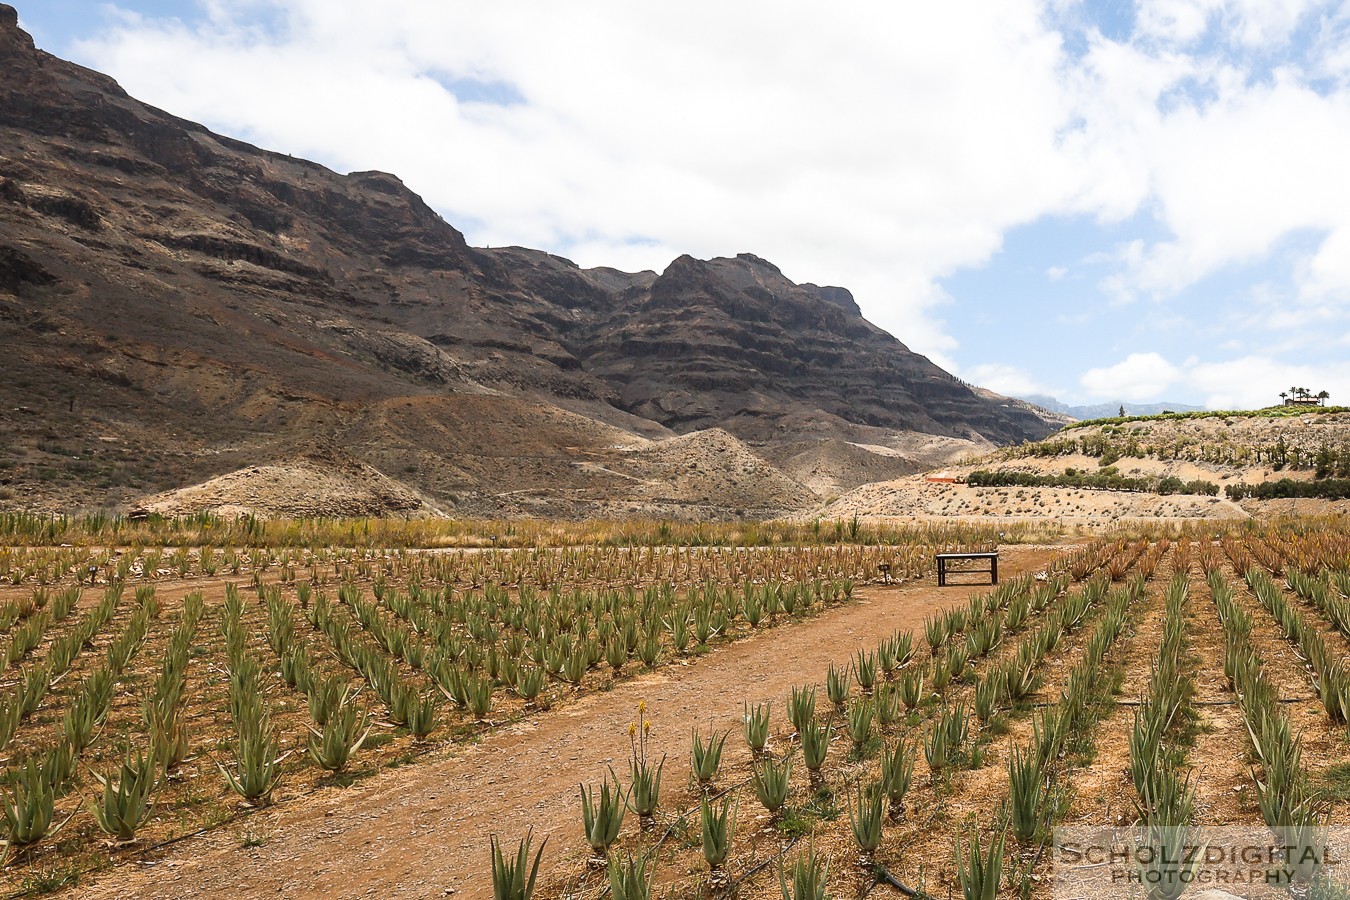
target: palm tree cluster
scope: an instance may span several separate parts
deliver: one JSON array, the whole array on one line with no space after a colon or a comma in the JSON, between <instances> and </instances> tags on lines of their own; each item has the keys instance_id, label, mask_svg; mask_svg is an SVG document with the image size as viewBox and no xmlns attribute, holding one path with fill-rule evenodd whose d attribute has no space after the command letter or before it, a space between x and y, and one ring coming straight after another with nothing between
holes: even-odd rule
<instances>
[{"instance_id":1,"label":"palm tree cluster","mask_svg":"<svg viewBox=\"0 0 1350 900\"><path fill-rule=\"evenodd\" d=\"M1280 393L1283 405L1324 405L1330 395L1327 391L1323 390L1315 394L1308 389L1303 387L1293 386L1287 391Z\"/></svg>"}]
</instances>

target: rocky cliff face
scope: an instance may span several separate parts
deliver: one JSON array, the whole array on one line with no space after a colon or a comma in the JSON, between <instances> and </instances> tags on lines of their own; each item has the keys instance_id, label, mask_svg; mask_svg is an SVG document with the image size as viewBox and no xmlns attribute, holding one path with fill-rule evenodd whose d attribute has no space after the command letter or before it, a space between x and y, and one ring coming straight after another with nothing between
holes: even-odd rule
<instances>
[{"instance_id":1,"label":"rocky cliff face","mask_svg":"<svg viewBox=\"0 0 1350 900\"><path fill-rule=\"evenodd\" d=\"M915 432L993 444L1039 437L1054 427L1025 408L977 394L863 319L847 290L792 284L770 263L749 255L704 261L682 256L660 274L583 269L549 254L518 248L477 250L395 176L371 171L346 175L224 137L129 98L111 79L37 50L10 7L0 4L0 346L0 507L128 503L142 495L282 458L342 455L374 466L449 509L511 513L525 497L536 511L579 514L649 494L661 515L700 499L683 496L678 474L652 475L638 450L681 433L718 427L770 458L774 441L847 441L900 449ZM768 495L740 492L732 513L808 506L819 498L804 483L787 476ZM698 514L719 514L712 496ZM894 456L907 471L916 461Z\"/></svg>"}]
</instances>

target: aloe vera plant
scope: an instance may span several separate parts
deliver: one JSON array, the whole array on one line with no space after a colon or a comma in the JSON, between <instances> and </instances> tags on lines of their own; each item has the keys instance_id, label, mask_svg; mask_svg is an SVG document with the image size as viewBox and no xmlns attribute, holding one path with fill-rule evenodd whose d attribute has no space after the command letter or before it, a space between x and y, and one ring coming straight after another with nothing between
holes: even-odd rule
<instances>
[{"instance_id":1,"label":"aloe vera plant","mask_svg":"<svg viewBox=\"0 0 1350 900\"><path fill-rule=\"evenodd\" d=\"M964 710L957 706L957 710L944 710L930 729L923 750L923 757L927 762L933 781L938 781L950 767L955 764L965 735L964 726Z\"/></svg>"},{"instance_id":2,"label":"aloe vera plant","mask_svg":"<svg viewBox=\"0 0 1350 900\"><path fill-rule=\"evenodd\" d=\"M271 722L264 717L250 726L239 730L233 747L235 762L232 770L216 763L229 787L250 803L267 803L282 774L280 766L281 755Z\"/></svg>"},{"instance_id":3,"label":"aloe vera plant","mask_svg":"<svg viewBox=\"0 0 1350 900\"><path fill-rule=\"evenodd\" d=\"M974 694L974 712L982 722L987 722L993 717L1004 694L1007 675L1004 667L997 667L988 671L985 676L977 682Z\"/></svg>"},{"instance_id":4,"label":"aloe vera plant","mask_svg":"<svg viewBox=\"0 0 1350 900\"><path fill-rule=\"evenodd\" d=\"M827 696L839 712L843 710L848 700L851 686L851 667L837 668L831 661L827 673Z\"/></svg>"},{"instance_id":5,"label":"aloe vera plant","mask_svg":"<svg viewBox=\"0 0 1350 900\"><path fill-rule=\"evenodd\" d=\"M579 685L583 679L589 667L589 659L583 647L578 646L564 659L561 673L564 680L573 685Z\"/></svg>"},{"instance_id":6,"label":"aloe vera plant","mask_svg":"<svg viewBox=\"0 0 1350 900\"><path fill-rule=\"evenodd\" d=\"M824 764L828 752L830 733L830 722L820 723L813 719L806 724L805 728L801 733L801 739L803 755L803 762L811 776L813 782L818 782L820 778L820 772Z\"/></svg>"},{"instance_id":7,"label":"aloe vera plant","mask_svg":"<svg viewBox=\"0 0 1350 900\"><path fill-rule=\"evenodd\" d=\"M78 751L85 749L93 739L95 730L104 722L111 700L111 693L114 680L110 671L105 668L95 672L85 681L71 706L62 718L62 731L67 742Z\"/></svg>"},{"instance_id":8,"label":"aloe vera plant","mask_svg":"<svg viewBox=\"0 0 1350 900\"><path fill-rule=\"evenodd\" d=\"M691 759L692 771L700 786L707 788L715 778L719 768L723 749L730 732L714 733L709 735L706 744L696 728L692 736Z\"/></svg>"},{"instance_id":9,"label":"aloe vera plant","mask_svg":"<svg viewBox=\"0 0 1350 900\"><path fill-rule=\"evenodd\" d=\"M673 612L665 621L665 625L670 634L672 644L677 652L684 653L687 649L690 639L688 610L682 608Z\"/></svg>"},{"instance_id":10,"label":"aloe vera plant","mask_svg":"<svg viewBox=\"0 0 1350 900\"><path fill-rule=\"evenodd\" d=\"M859 699L849 709L847 721L849 734L855 753L861 753L871 736L875 710L873 701Z\"/></svg>"},{"instance_id":11,"label":"aloe vera plant","mask_svg":"<svg viewBox=\"0 0 1350 900\"><path fill-rule=\"evenodd\" d=\"M865 786L859 783L847 798L849 816L853 835L861 853L861 864L871 867L873 855L881 842L884 818L887 810L887 799L882 783L876 782Z\"/></svg>"},{"instance_id":12,"label":"aloe vera plant","mask_svg":"<svg viewBox=\"0 0 1350 900\"><path fill-rule=\"evenodd\" d=\"M485 719L492 709L493 697L493 686L491 678L473 675L466 677L465 684L466 693L468 700L468 708L475 719L481 720Z\"/></svg>"},{"instance_id":13,"label":"aloe vera plant","mask_svg":"<svg viewBox=\"0 0 1350 900\"><path fill-rule=\"evenodd\" d=\"M23 715L24 703L22 697L7 697L0 701L0 752L7 748L19 726Z\"/></svg>"},{"instance_id":14,"label":"aloe vera plant","mask_svg":"<svg viewBox=\"0 0 1350 900\"><path fill-rule=\"evenodd\" d=\"M340 677L335 675L322 679L316 678L311 681L307 695L308 710L312 722L320 728L324 727L341 704L346 691L346 681Z\"/></svg>"},{"instance_id":15,"label":"aloe vera plant","mask_svg":"<svg viewBox=\"0 0 1350 900\"><path fill-rule=\"evenodd\" d=\"M427 738L435 729L438 723L438 706L436 694L431 692L419 694L412 690L408 690L404 697L403 717L406 725L413 736L420 740Z\"/></svg>"},{"instance_id":16,"label":"aloe vera plant","mask_svg":"<svg viewBox=\"0 0 1350 900\"><path fill-rule=\"evenodd\" d=\"M965 675L971 656L969 650L963 646L957 646L949 650L946 662L948 675L950 680L959 680Z\"/></svg>"},{"instance_id":17,"label":"aloe vera plant","mask_svg":"<svg viewBox=\"0 0 1350 900\"><path fill-rule=\"evenodd\" d=\"M535 666L525 665L518 670L514 689L516 694L528 702L535 701L542 693L547 684L547 676L543 670Z\"/></svg>"},{"instance_id":18,"label":"aloe vera plant","mask_svg":"<svg viewBox=\"0 0 1350 900\"><path fill-rule=\"evenodd\" d=\"M762 620L764 612L763 607L757 596L749 595L744 598L742 611L747 623L753 628L756 628Z\"/></svg>"},{"instance_id":19,"label":"aloe vera plant","mask_svg":"<svg viewBox=\"0 0 1350 900\"><path fill-rule=\"evenodd\" d=\"M958 877L964 900L996 900L1002 873L1005 832L1001 831L992 838L987 853L982 852L977 831L972 831L968 839L968 848L963 851L959 833L956 842L956 857Z\"/></svg>"},{"instance_id":20,"label":"aloe vera plant","mask_svg":"<svg viewBox=\"0 0 1350 900\"><path fill-rule=\"evenodd\" d=\"M874 705L877 723L883 728L887 728L901 719L901 708L898 690L894 684L881 684L877 689L874 696Z\"/></svg>"},{"instance_id":21,"label":"aloe vera plant","mask_svg":"<svg viewBox=\"0 0 1350 900\"><path fill-rule=\"evenodd\" d=\"M879 643L876 653L876 663L881 679L890 679L899 666L895 651L894 638L886 638Z\"/></svg>"},{"instance_id":22,"label":"aloe vera plant","mask_svg":"<svg viewBox=\"0 0 1350 900\"><path fill-rule=\"evenodd\" d=\"M658 635L648 633L640 642L638 648L638 655L647 669L654 669L659 663L662 653L662 645Z\"/></svg>"},{"instance_id":23,"label":"aloe vera plant","mask_svg":"<svg viewBox=\"0 0 1350 900\"><path fill-rule=\"evenodd\" d=\"M806 853L800 854L794 862L790 875L781 861L779 868L779 882L782 900L827 900L826 886L828 877L828 864L823 862L812 847Z\"/></svg>"},{"instance_id":24,"label":"aloe vera plant","mask_svg":"<svg viewBox=\"0 0 1350 900\"><path fill-rule=\"evenodd\" d=\"M1020 645L1016 655L1009 665L1002 668L1001 686L1007 699L1014 703L1020 703L1040 687L1042 680L1037 668L1041 655L1035 642Z\"/></svg>"},{"instance_id":25,"label":"aloe vera plant","mask_svg":"<svg viewBox=\"0 0 1350 900\"><path fill-rule=\"evenodd\" d=\"M529 854L532 835L531 829L518 845L514 859L505 857L495 833L489 836L491 859L493 892L494 900L530 900L533 894L538 869L547 838L541 844L531 864Z\"/></svg>"},{"instance_id":26,"label":"aloe vera plant","mask_svg":"<svg viewBox=\"0 0 1350 900\"><path fill-rule=\"evenodd\" d=\"M767 744L769 734L770 716L770 709L768 703L757 704L752 710L747 701L744 705L743 722L743 734L747 744L753 754L759 754L763 752Z\"/></svg>"},{"instance_id":27,"label":"aloe vera plant","mask_svg":"<svg viewBox=\"0 0 1350 900\"><path fill-rule=\"evenodd\" d=\"M944 692L950 683L952 677L949 664L950 656L934 660L934 664L930 674L931 687L940 694Z\"/></svg>"},{"instance_id":28,"label":"aloe vera plant","mask_svg":"<svg viewBox=\"0 0 1350 900\"><path fill-rule=\"evenodd\" d=\"M882 776L881 783L889 801L889 815L892 820L898 819L904 808L904 799L911 785L915 762L914 747L907 741L901 740L882 751Z\"/></svg>"},{"instance_id":29,"label":"aloe vera plant","mask_svg":"<svg viewBox=\"0 0 1350 900\"><path fill-rule=\"evenodd\" d=\"M606 779L601 783L598 795L593 787L580 786L583 827L586 840L596 855L602 857L617 839L621 828L628 799L617 780Z\"/></svg>"},{"instance_id":30,"label":"aloe vera plant","mask_svg":"<svg viewBox=\"0 0 1350 900\"><path fill-rule=\"evenodd\" d=\"M629 654L623 638L619 635L614 635L605 645L605 660L616 676L628 661Z\"/></svg>"},{"instance_id":31,"label":"aloe vera plant","mask_svg":"<svg viewBox=\"0 0 1350 900\"><path fill-rule=\"evenodd\" d=\"M1010 826L1016 839L1024 845L1029 845L1041 832L1047 823L1046 801L1047 789L1047 777L1035 753L1022 751L1014 746L1008 762L1010 793L1008 804Z\"/></svg>"},{"instance_id":32,"label":"aloe vera plant","mask_svg":"<svg viewBox=\"0 0 1350 900\"><path fill-rule=\"evenodd\" d=\"M871 694L877 682L878 663L875 653L859 650L855 657L853 668L857 682L861 691L865 694Z\"/></svg>"},{"instance_id":33,"label":"aloe vera plant","mask_svg":"<svg viewBox=\"0 0 1350 900\"><path fill-rule=\"evenodd\" d=\"M724 864L730 853L736 822L731 798L724 799L719 806L715 806L704 796L700 806L700 818L703 853L711 871L715 872Z\"/></svg>"},{"instance_id":34,"label":"aloe vera plant","mask_svg":"<svg viewBox=\"0 0 1350 900\"><path fill-rule=\"evenodd\" d=\"M666 759L664 754L658 762L651 761L648 746L652 722L646 717L646 702L639 702L637 721L630 724L629 730L630 742L630 783L629 802L639 819L640 827L645 830L652 826L654 816L659 804L660 785Z\"/></svg>"},{"instance_id":35,"label":"aloe vera plant","mask_svg":"<svg viewBox=\"0 0 1350 900\"><path fill-rule=\"evenodd\" d=\"M788 701L788 716L797 734L802 734L808 723L814 719L815 711L816 691L815 687L799 687L795 686L790 689Z\"/></svg>"},{"instance_id":36,"label":"aloe vera plant","mask_svg":"<svg viewBox=\"0 0 1350 900\"><path fill-rule=\"evenodd\" d=\"M920 671L909 671L904 674L899 682L899 696L907 710L914 710L922 700L924 687L924 674Z\"/></svg>"},{"instance_id":37,"label":"aloe vera plant","mask_svg":"<svg viewBox=\"0 0 1350 900\"><path fill-rule=\"evenodd\" d=\"M25 846L35 843L48 834L53 820L55 808L55 791L42 767L35 758L30 757L11 778L10 792L0 793L0 809L3 813L6 825L7 840L12 846Z\"/></svg>"},{"instance_id":38,"label":"aloe vera plant","mask_svg":"<svg viewBox=\"0 0 1350 900\"><path fill-rule=\"evenodd\" d=\"M767 757L754 765L752 772L752 783L757 798L769 814L776 817L785 804L789 792L792 763L789 758L777 763L772 757Z\"/></svg>"},{"instance_id":39,"label":"aloe vera plant","mask_svg":"<svg viewBox=\"0 0 1350 900\"><path fill-rule=\"evenodd\" d=\"M143 712L147 725L151 755L160 767L163 773L167 774L186 759L189 748L186 724L179 714L179 706L162 703L155 703L148 697Z\"/></svg>"},{"instance_id":40,"label":"aloe vera plant","mask_svg":"<svg viewBox=\"0 0 1350 900\"><path fill-rule=\"evenodd\" d=\"M99 828L119 841L131 841L136 831L148 818L152 810L150 799L157 783L155 756L138 752L134 757L128 756L121 764L117 778L94 773L103 790L100 797L95 799L92 808Z\"/></svg>"},{"instance_id":41,"label":"aloe vera plant","mask_svg":"<svg viewBox=\"0 0 1350 900\"><path fill-rule=\"evenodd\" d=\"M630 854L621 859L614 855L610 855L607 868L612 900L646 900L650 898L655 871L649 871L650 856L646 853Z\"/></svg>"},{"instance_id":42,"label":"aloe vera plant","mask_svg":"<svg viewBox=\"0 0 1350 900\"><path fill-rule=\"evenodd\" d=\"M1194 874L1201 861L1199 855L1188 852L1187 848L1195 844L1188 828L1164 825L1146 821L1140 829L1137 848L1131 854L1139 874L1140 883L1147 885L1147 900L1177 900L1190 886L1194 879Z\"/></svg>"},{"instance_id":43,"label":"aloe vera plant","mask_svg":"<svg viewBox=\"0 0 1350 900\"><path fill-rule=\"evenodd\" d=\"M939 649L948 640L947 620L939 616L930 616L924 620L924 635L932 655L935 659Z\"/></svg>"},{"instance_id":44,"label":"aloe vera plant","mask_svg":"<svg viewBox=\"0 0 1350 900\"><path fill-rule=\"evenodd\" d=\"M60 744L41 755L39 765L44 779L57 795L63 795L73 783L76 772L77 754L70 744Z\"/></svg>"},{"instance_id":45,"label":"aloe vera plant","mask_svg":"<svg viewBox=\"0 0 1350 900\"><path fill-rule=\"evenodd\" d=\"M336 773L344 770L352 755L361 748L373 728L368 713L357 705L351 695L347 694L332 713L321 730L311 727L308 748L311 758L324 769Z\"/></svg>"}]
</instances>

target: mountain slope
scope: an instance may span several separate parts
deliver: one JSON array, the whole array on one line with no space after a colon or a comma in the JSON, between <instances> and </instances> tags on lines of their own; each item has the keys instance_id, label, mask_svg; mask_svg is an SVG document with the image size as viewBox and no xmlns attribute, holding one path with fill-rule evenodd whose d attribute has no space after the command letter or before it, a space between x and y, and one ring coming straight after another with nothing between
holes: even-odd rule
<instances>
[{"instance_id":1,"label":"mountain slope","mask_svg":"<svg viewBox=\"0 0 1350 900\"><path fill-rule=\"evenodd\" d=\"M758 257L675 261L662 273L585 269L546 253L518 248L477 250L394 176L376 172L340 175L315 164L253 147L137 102L107 77L36 50L11 8L0 4L0 342L0 408L15 411L0 421L0 505L54 508L129 502L252 466L299 459L368 464L443 509L486 514L588 514L630 499L633 477L655 486L638 493L650 514L675 515L689 502L705 515L803 507L818 499L815 490L784 473L769 492L750 489L759 475L723 451L709 458L739 485L700 503L670 470L633 471L633 446L716 427L763 458L782 440L839 441L904 450L922 433L985 447L1044 436L1053 427L1023 405L973 391L862 318L847 290L794 284Z\"/></svg>"}]
</instances>

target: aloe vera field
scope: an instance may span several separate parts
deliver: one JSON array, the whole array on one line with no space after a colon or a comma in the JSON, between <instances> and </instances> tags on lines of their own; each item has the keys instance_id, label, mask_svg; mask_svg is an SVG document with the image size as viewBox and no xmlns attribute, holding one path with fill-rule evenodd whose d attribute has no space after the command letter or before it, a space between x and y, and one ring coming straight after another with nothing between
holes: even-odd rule
<instances>
[{"instance_id":1,"label":"aloe vera field","mask_svg":"<svg viewBox=\"0 0 1350 900\"><path fill-rule=\"evenodd\" d=\"M13 516L0 552L0 795L5 821L4 889L14 895L145 896L654 897L1053 896L1050 831L1063 825L1235 825L1315 829L1350 815L1347 721L1350 711L1350 532L1338 518L1120 529L1085 535L1023 525L719 525L153 520L58 520ZM999 549L1001 583L935 587L935 552Z\"/></svg>"}]
</instances>

